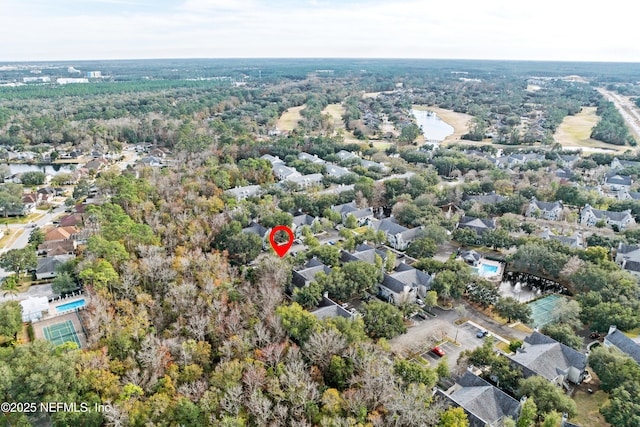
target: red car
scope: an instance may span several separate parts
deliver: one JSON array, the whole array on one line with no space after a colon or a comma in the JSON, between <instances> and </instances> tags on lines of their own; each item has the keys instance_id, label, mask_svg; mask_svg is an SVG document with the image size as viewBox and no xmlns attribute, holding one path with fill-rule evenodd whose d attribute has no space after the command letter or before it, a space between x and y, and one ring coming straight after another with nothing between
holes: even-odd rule
<instances>
[{"instance_id":1,"label":"red car","mask_svg":"<svg viewBox=\"0 0 640 427\"><path fill-rule=\"evenodd\" d=\"M440 357L442 357L446 354L445 353L439 346L435 346L431 351L432 352Z\"/></svg>"}]
</instances>

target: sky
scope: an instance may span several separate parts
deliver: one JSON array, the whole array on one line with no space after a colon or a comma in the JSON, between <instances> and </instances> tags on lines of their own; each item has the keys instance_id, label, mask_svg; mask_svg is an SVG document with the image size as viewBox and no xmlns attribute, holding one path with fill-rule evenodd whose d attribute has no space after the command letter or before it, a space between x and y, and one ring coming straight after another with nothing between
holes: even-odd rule
<instances>
[{"instance_id":1,"label":"sky","mask_svg":"<svg viewBox=\"0 0 640 427\"><path fill-rule=\"evenodd\" d=\"M397 1L367 0L0 0L0 62L58 60L169 58L287 58L305 57L322 58L432 58L589 61L640 62L640 44L635 33L636 9L633 2L614 0L599 2L568 0L401 0Z\"/></svg>"}]
</instances>

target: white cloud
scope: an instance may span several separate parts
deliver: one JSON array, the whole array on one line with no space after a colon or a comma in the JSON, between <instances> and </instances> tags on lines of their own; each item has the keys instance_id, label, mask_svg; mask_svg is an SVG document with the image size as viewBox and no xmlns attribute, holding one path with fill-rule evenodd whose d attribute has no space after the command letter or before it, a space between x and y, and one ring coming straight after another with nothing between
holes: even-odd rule
<instances>
[{"instance_id":1,"label":"white cloud","mask_svg":"<svg viewBox=\"0 0 640 427\"><path fill-rule=\"evenodd\" d=\"M62 8L52 17L51 3L40 3L41 7L31 7L18 0L4 0L0 24L0 61L52 59L183 57L382 57L595 60L640 61L640 49L635 42L632 13L625 14L607 4L595 9L574 1L541 0L535 3L500 0L466 0L431 3L422 0L341 2L322 0L275 0L186 0L179 4L162 0L156 3L142 0L92 0L79 9L73 6ZM118 7L104 7L108 3L118 3ZM612 6L621 0L612 0Z\"/></svg>"}]
</instances>

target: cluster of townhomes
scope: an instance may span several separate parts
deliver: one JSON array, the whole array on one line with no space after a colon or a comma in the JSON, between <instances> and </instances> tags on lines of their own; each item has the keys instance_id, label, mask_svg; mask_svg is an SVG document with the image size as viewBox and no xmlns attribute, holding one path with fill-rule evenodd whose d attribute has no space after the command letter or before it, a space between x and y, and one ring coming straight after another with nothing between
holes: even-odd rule
<instances>
[{"instance_id":1,"label":"cluster of townhomes","mask_svg":"<svg viewBox=\"0 0 640 427\"><path fill-rule=\"evenodd\" d=\"M515 354L501 356L508 358L510 365L521 372L524 378L539 376L560 387L570 389L584 380L587 375L587 355L575 350L540 333L534 331L529 337L525 338L523 345ZM502 426L505 418L509 417L514 420L518 419L523 404L526 398L519 401L494 386L478 376L470 369L447 390L436 389L434 394L448 406L461 407L466 412L470 427ZM560 425L567 427L576 426L568 421L565 414Z\"/></svg>"}]
</instances>

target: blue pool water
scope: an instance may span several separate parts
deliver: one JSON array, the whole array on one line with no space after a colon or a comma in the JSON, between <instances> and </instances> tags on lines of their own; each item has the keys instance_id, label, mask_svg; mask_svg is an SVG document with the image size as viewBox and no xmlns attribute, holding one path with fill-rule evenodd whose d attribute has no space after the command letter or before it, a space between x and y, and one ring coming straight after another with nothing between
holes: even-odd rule
<instances>
[{"instance_id":1,"label":"blue pool water","mask_svg":"<svg viewBox=\"0 0 640 427\"><path fill-rule=\"evenodd\" d=\"M478 267L472 267L476 272L479 276L484 277L493 276L498 274L499 267L494 265L480 264L480 266Z\"/></svg>"},{"instance_id":2,"label":"blue pool water","mask_svg":"<svg viewBox=\"0 0 640 427\"><path fill-rule=\"evenodd\" d=\"M492 265L482 264L481 267L483 273L486 274L497 274L498 272L498 266Z\"/></svg>"},{"instance_id":3,"label":"blue pool water","mask_svg":"<svg viewBox=\"0 0 640 427\"><path fill-rule=\"evenodd\" d=\"M73 309L84 306L85 305L85 301L84 299L80 299L72 302L60 305L55 307L57 312L61 312Z\"/></svg>"}]
</instances>

